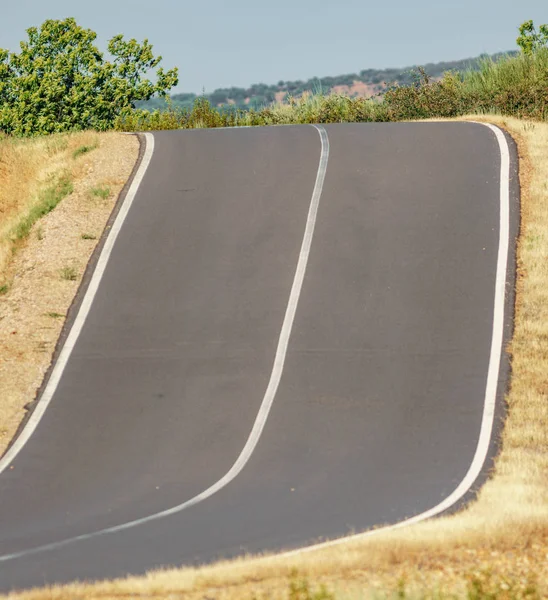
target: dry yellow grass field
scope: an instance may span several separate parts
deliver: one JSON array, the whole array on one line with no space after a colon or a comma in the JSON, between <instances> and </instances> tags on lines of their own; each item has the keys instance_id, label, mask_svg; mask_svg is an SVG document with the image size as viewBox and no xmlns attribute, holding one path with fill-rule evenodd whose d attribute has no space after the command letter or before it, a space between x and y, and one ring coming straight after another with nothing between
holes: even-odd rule
<instances>
[{"instance_id":1,"label":"dry yellow grass field","mask_svg":"<svg viewBox=\"0 0 548 600\"><path fill-rule=\"evenodd\" d=\"M525 122L509 118L484 118L507 129L519 144L522 197L522 219L518 253L517 299L514 337L509 349L512 359L512 383L508 398L508 414L502 438L502 449L490 478L474 501L460 513L397 530L353 538L330 547L288 556L246 557L239 560L198 568L175 569L153 572L144 577L94 583L79 583L10 594L11 599L46 600L85 598L119 598L128 597L205 599L278 598L305 599L334 597L338 599L364 599L372 597L463 598L548 598L548 124ZM321 584L329 591L322 595L319 591Z\"/></svg>"}]
</instances>

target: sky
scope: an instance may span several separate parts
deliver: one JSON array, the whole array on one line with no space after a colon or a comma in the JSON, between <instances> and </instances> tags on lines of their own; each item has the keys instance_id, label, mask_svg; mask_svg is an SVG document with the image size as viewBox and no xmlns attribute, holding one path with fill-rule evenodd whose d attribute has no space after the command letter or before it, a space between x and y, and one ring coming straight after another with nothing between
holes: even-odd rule
<instances>
[{"instance_id":1,"label":"sky","mask_svg":"<svg viewBox=\"0 0 548 600\"><path fill-rule=\"evenodd\" d=\"M163 67L179 66L180 82L174 92L210 92L219 87L248 87L254 83L274 84L281 80L296 80L358 72L368 68L398 68L435 62L455 60L514 49L519 24L532 18L537 25L548 22L547 0L394 0L387 1L349 0L279 0L273 1L247 0L16 0L3 9L0 24L0 48L17 51L28 27L39 25L46 19L75 17L79 24L97 32L99 48L105 49L107 40L118 33L140 40L148 38L157 54L163 55Z\"/></svg>"}]
</instances>

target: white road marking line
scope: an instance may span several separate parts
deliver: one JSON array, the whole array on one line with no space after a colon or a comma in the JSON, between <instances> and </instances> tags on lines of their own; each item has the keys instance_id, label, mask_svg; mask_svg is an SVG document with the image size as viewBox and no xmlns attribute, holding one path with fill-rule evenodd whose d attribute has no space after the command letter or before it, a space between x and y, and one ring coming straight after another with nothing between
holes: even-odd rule
<instances>
[{"instance_id":1,"label":"white road marking line","mask_svg":"<svg viewBox=\"0 0 548 600\"><path fill-rule=\"evenodd\" d=\"M308 262L313 235L329 157L329 141L326 130L322 127L314 125L320 135L321 143L321 156L309 210L302 244L293 283L280 334L272 372L263 400L247 442L233 466L221 479L201 493L187 501L170 509L136 520L94 532L77 536L26 550L0 556L0 563L29 555L60 548L73 543L139 526L180 512L209 498L230 483L244 468L256 447L265 425L281 379L290 336ZM12 461L34 430L51 399L91 305L116 237L130 206L146 167L142 171L138 184L130 189L133 193L126 209L107 252L105 251L114 231L114 227L108 239L82 306L44 394L40 402L47 398L36 421L17 449L10 457L4 468ZM152 138L150 154L147 163L144 158L141 167L149 162L153 147L153 138L151 134L146 134ZM100 273L94 282L100 262L101 268ZM147 152L149 148L149 140L147 136ZM55 384L49 390L52 379ZM64 354L68 345L69 350ZM115 225L119 223L117 217Z\"/></svg>"},{"instance_id":2,"label":"white road marking line","mask_svg":"<svg viewBox=\"0 0 548 600\"><path fill-rule=\"evenodd\" d=\"M489 449L494 421L497 391L503 343L506 275L507 276L510 229L509 221L510 215L510 151L504 134L498 127L486 123L472 122L489 128L494 132L499 146L501 159L500 178L500 197L499 242L497 261L492 338L481 427L476 451L469 469L464 478L455 490L439 504L424 512L395 524L358 534L348 536L286 552L270 557L283 559L303 553L318 550L352 541L358 541L365 538L415 524L438 515L453 506L470 490L483 468Z\"/></svg>"},{"instance_id":3,"label":"white road marking line","mask_svg":"<svg viewBox=\"0 0 548 600\"><path fill-rule=\"evenodd\" d=\"M54 367L47 385L25 427L12 446L0 461L0 474L9 467L34 432L49 405L58 385L65 368L88 315L117 237L130 209L136 194L151 160L154 149L154 138L151 133L145 134L146 142L146 147L141 163L105 242L80 308Z\"/></svg>"}]
</instances>

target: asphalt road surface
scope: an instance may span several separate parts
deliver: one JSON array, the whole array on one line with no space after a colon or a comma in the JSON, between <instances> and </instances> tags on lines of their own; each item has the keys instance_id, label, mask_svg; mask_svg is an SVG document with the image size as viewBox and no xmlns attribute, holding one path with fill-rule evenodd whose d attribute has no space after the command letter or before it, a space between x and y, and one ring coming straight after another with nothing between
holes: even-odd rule
<instances>
[{"instance_id":1,"label":"asphalt road surface","mask_svg":"<svg viewBox=\"0 0 548 600\"><path fill-rule=\"evenodd\" d=\"M51 401L32 436L0 476L0 590L50 583L138 574L162 565L194 564L251 552L294 548L422 514L452 494L473 464L482 426L495 323L495 289L501 242L501 151L494 131L473 123L427 123L281 127L155 133L153 156L117 239L91 308ZM494 456L508 368L504 354L493 372L497 400L494 431L487 438L479 479L452 508L460 506L483 481ZM513 249L518 219L515 177L511 182L508 267L501 272L506 289L503 338L510 334L513 293ZM253 447L248 444L269 389L271 406ZM247 446L244 467L225 478ZM223 484L200 501L199 495L221 480ZM145 519L178 506L169 516ZM511 177L516 168L511 142Z\"/></svg>"}]
</instances>

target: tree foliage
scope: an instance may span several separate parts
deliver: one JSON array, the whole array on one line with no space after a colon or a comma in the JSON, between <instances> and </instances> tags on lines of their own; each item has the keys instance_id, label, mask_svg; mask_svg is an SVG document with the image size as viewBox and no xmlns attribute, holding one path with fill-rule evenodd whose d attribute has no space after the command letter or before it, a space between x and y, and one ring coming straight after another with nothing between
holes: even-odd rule
<instances>
[{"instance_id":1,"label":"tree foliage","mask_svg":"<svg viewBox=\"0 0 548 600\"><path fill-rule=\"evenodd\" d=\"M532 20L530 20L525 22L520 26L519 31L520 34L516 41L518 45L526 55L530 55L544 47L548 47L548 24L541 25L537 33L537 31Z\"/></svg>"},{"instance_id":2,"label":"tree foliage","mask_svg":"<svg viewBox=\"0 0 548 600\"><path fill-rule=\"evenodd\" d=\"M40 28L32 27L27 30L28 40L20 43L20 53L11 53L0 48L0 132L16 135L33 135L84 129L104 130L112 128L116 119L134 108L136 102L150 100L155 94L163 97L178 83L178 72L176 68L166 71L159 67L162 57L154 57L152 45L145 39L141 44L134 39L126 41L122 35L114 36L107 45L112 60L106 60L95 44L96 32L80 27L72 17L64 20L46 20ZM146 78L147 72L154 70L154 82Z\"/></svg>"}]
</instances>

